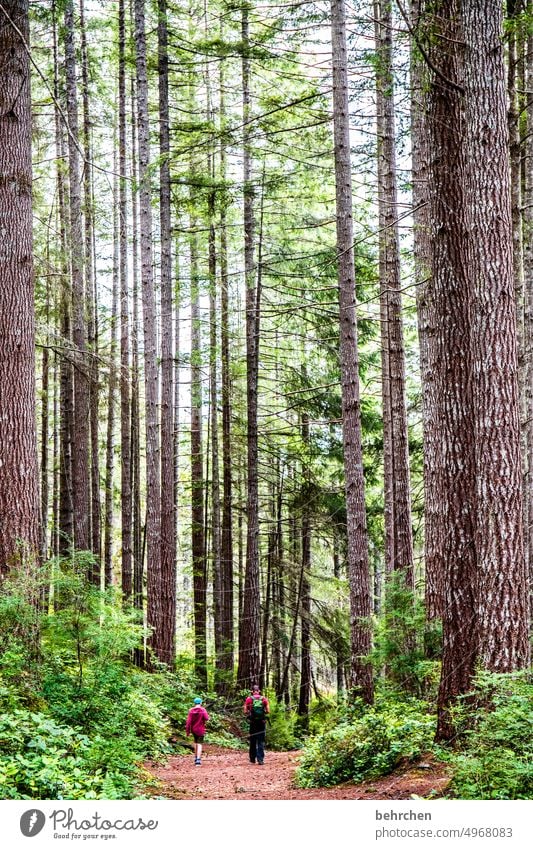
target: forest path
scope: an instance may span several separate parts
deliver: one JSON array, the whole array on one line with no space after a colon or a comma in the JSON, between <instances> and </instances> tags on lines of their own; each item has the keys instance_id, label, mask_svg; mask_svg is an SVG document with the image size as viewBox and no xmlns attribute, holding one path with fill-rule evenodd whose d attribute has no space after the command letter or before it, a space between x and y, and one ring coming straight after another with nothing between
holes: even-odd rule
<instances>
[{"instance_id":1,"label":"forest path","mask_svg":"<svg viewBox=\"0 0 533 849\"><path fill-rule=\"evenodd\" d=\"M152 778L148 793L159 798L180 799L239 799L272 800L299 799L303 800L320 799L409 799L414 795L422 797L441 794L450 780L443 763L435 762L430 756L418 764L401 767L389 776L355 785L345 784L330 788L299 789L293 786L294 772L299 760L300 752L266 752L264 766L249 764L247 751L238 751L205 745L201 766L195 766L192 754L171 757L163 766L149 762L145 766Z\"/></svg>"}]
</instances>

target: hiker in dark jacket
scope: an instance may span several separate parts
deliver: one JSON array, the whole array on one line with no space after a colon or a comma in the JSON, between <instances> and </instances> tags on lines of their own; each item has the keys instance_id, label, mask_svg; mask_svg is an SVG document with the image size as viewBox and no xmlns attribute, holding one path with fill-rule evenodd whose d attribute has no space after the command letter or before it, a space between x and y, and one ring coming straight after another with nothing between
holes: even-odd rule
<instances>
[{"instance_id":1,"label":"hiker in dark jacket","mask_svg":"<svg viewBox=\"0 0 533 849\"><path fill-rule=\"evenodd\" d=\"M252 690L251 695L247 697L244 703L244 713L249 719L250 724L249 747L249 757L251 764L256 762L262 766L264 762L264 749L266 726L266 720L269 713L269 706L268 699L260 694L260 690L258 686L254 686Z\"/></svg>"},{"instance_id":2,"label":"hiker in dark jacket","mask_svg":"<svg viewBox=\"0 0 533 849\"><path fill-rule=\"evenodd\" d=\"M209 720L209 716L206 710L202 705L202 699L198 697L194 699L194 706L189 710L187 719L185 729L187 735L193 734L195 745L195 765L201 765L202 746L206 730L206 724Z\"/></svg>"}]
</instances>

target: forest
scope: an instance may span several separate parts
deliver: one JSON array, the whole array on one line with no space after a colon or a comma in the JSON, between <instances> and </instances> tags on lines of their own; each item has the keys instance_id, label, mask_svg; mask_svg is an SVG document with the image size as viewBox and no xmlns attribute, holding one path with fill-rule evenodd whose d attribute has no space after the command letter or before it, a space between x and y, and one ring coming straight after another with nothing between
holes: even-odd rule
<instances>
[{"instance_id":1,"label":"forest","mask_svg":"<svg viewBox=\"0 0 533 849\"><path fill-rule=\"evenodd\" d=\"M255 684L269 697L266 760L290 770L287 796L395 777L408 795L469 799L533 798L533 702L530 586L533 573L533 2L524 0L0 0L0 799L94 799L179 798L153 765L173 763L175 791L192 749L184 724L195 697L209 710L205 769L226 757L248 762L243 701ZM405 778L419 767L430 776L421 792Z\"/></svg>"}]
</instances>

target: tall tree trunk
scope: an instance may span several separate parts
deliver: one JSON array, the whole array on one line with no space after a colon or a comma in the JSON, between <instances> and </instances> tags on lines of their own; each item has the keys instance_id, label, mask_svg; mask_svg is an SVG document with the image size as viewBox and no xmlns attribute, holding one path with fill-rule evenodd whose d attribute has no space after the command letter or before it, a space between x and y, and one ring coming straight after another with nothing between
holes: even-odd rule
<instances>
[{"instance_id":1,"label":"tall tree trunk","mask_svg":"<svg viewBox=\"0 0 533 849\"><path fill-rule=\"evenodd\" d=\"M141 617L144 606L144 555L141 501L140 407L139 346L139 298L138 199L137 134L135 81L132 76L131 83L131 163L132 255L132 316L131 373L131 434L130 438L131 488L131 510L132 534L130 538L133 558L133 605ZM145 663L145 653L141 647L134 650L134 661L137 666L143 667ZM124 514L125 506L123 501L123 522L128 521ZM122 427L125 427L125 412L122 419ZM123 453L123 462L126 462L127 455ZM124 356L122 344L120 356ZM124 579L124 559L123 561L123 581ZM121 395L123 402L126 393ZM121 306L121 325L123 326Z\"/></svg>"},{"instance_id":2,"label":"tall tree trunk","mask_svg":"<svg viewBox=\"0 0 533 849\"><path fill-rule=\"evenodd\" d=\"M207 571L205 556L204 521L204 492L202 430L201 329L199 306L200 296L197 251L197 236L195 232L196 222L191 219L190 254L191 306L191 518L195 648L195 669L197 677L203 685L207 685L207 613L206 609Z\"/></svg>"},{"instance_id":3,"label":"tall tree trunk","mask_svg":"<svg viewBox=\"0 0 533 849\"><path fill-rule=\"evenodd\" d=\"M369 704L373 699L373 686L371 666L362 659L369 653L371 641L368 621L371 611L370 587L362 455L357 342L357 328L355 308L355 277L350 148L346 32L344 0L332 0L333 111L334 115L334 147L336 195L337 243L340 325L340 361L341 371L344 457L348 546L347 556L351 614L351 685Z\"/></svg>"},{"instance_id":4,"label":"tall tree trunk","mask_svg":"<svg viewBox=\"0 0 533 849\"><path fill-rule=\"evenodd\" d=\"M59 446L59 493L58 554L65 555L71 548L73 541L72 464L73 378L73 370L71 358L71 289L67 261L68 250L67 229L66 194L64 175L65 148L62 121L59 106L59 70L56 7L55 1L52 5L53 25L55 146L57 169L56 173L59 223L61 266L59 308L59 319L61 342L63 350L60 363L60 374L59 413L60 423Z\"/></svg>"},{"instance_id":5,"label":"tall tree trunk","mask_svg":"<svg viewBox=\"0 0 533 849\"><path fill-rule=\"evenodd\" d=\"M160 457L158 407L159 384L158 376L156 321L156 311L152 259L152 222L150 172L148 91L144 0L135 0L135 33L137 88L137 121L139 164L140 240L144 346L145 411L146 437L146 508L147 574L147 623L152 632L149 642L153 651L163 663L169 659L158 655L163 620L162 601L161 548L161 514Z\"/></svg>"},{"instance_id":6,"label":"tall tree trunk","mask_svg":"<svg viewBox=\"0 0 533 849\"><path fill-rule=\"evenodd\" d=\"M158 657L173 666L175 653L176 601L176 525L174 507L174 435L173 412L173 350L172 259L170 164L169 94L168 63L167 0L158 0L158 67L159 71L160 167L161 287L161 533L161 568L162 614L161 629L156 650Z\"/></svg>"},{"instance_id":7,"label":"tall tree trunk","mask_svg":"<svg viewBox=\"0 0 533 849\"><path fill-rule=\"evenodd\" d=\"M126 155L127 139L126 115L125 32L125 0L119 0L119 51L118 116L119 179L119 279L120 301L120 397L121 471L121 586L124 601L130 604L133 590L132 559L132 491L131 401L130 340L127 221L128 212L127 193L127 159ZM133 131L132 136L132 147L137 142ZM137 253L135 220L134 246Z\"/></svg>"},{"instance_id":8,"label":"tall tree trunk","mask_svg":"<svg viewBox=\"0 0 533 849\"><path fill-rule=\"evenodd\" d=\"M208 214L209 232L208 241L209 287L210 361L210 400L212 477L211 488L212 557L214 606L215 660L216 667L217 691L223 692L227 689L226 685L223 658L225 649L224 626L225 609L224 604L224 576L222 568L221 547L221 514L219 470L218 407L217 342L216 265L215 192L210 190L208 198ZM210 169L211 176L214 181L214 170L211 164Z\"/></svg>"},{"instance_id":9,"label":"tall tree trunk","mask_svg":"<svg viewBox=\"0 0 533 849\"><path fill-rule=\"evenodd\" d=\"M0 214L4 243L0 258L0 393L3 420L0 429L0 575L12 567L32 568L38 555L40 526L36 428L35 423L35 329L33 280L31 122L30 81L29 59L26 46L29 42L28 4L25 0L11 0L3 4L0 13L0 59L2 70L0 78Z\"/></svg>"},{"instance_id":10,"label":"tall tree trunk","mask_svg":"<svg viewBox=\"0 0 533 849\"><path fill-rule=\"evenodd\" d=\"M392 527L387 534L391 547L386 554L388 569L403 570L407 586L414 588L413 549L411 518L408 432L405 390L405 363L403 339L400 257L397 196L394 105L394 83L392 61L392 0L374 0L375 34L377 58L376 86L377 102L378 169L378 187L380 218L380 297L382 318L381 327L383 373L383 400L385 479L385 516L390 515Z\"/></svg>"},{"instance_id":11,"label":"tall tree trunk","mask_svg":"<svg viewBox=\"0 0 533 849\"><path fill-rule=\"evenodd\" d=\"M119 279L119 237L118 182L115 176L114 182L113 225L113 272L111 322L110 328L111 340L109 357L108 410L106 446L105 494L104 515L104 586L109 587L113 582L112 559L113 517L114 488L113 483L114 457L114 442L116 403L115 399L117 384L117 368L116 364L117 332L118 295Z\"/></svg>"},{"instance_id":12,"label":"tall tree trunk","mask_svg":"<svg viewBox=\"0 0 533 849\"><path fill-rule=\"evenodd\" d=\"M527 537L526 553L530 586L533 586L533 498L530 494L533 478L533 98L529 94L526 111L527 123L525 147L524 151L525 173L523 227L524 247L524 299L525 303L524 326L524 339L526 354L525 364L526 374L525 378L526 394L526 454L528 461L528 469L527 484L528 496L525 503L527 508L525 525ZM533 84L533 35L529 35L526 41L526 91L531 92ZM533 4L528 3L528 16L533 12Z\"/></svg>"},{"instance_id":13,"label":"tall tree trunk","mask_svg":"<svg viewBox=\"0 0 533 849\"><path fill-rule=\"evenodd\" d=\"M309 710L311 683L311 606L310 583L311 555L311 533L310 492L308 458L304 459L304 484L302 494L302 582L301 605L301 660L298 711L301 727L307 731L309 726ZM309 417L307 413L302 413L302 440L305 453L309 448Z\"/></svg>"},{"instance_id":14,"label":"tall tree trunk","mask_svg":"<svg viewBox=\"0 0 533 849\"><path fill-rule=\"evenodd\" d=\"M227 252L226 208L228 201L225 185L226 177L226 147L223 139L220 146L220 180L223 186L220 198L220 262L221 312L220 318L221 366L222 435L223 494L220 565L222 574L222 594L223 600L222 623L223 627L222 632L223 644L220 659L220 669L224 671L226 678L232 676L234 661L233 594L233 549L232 506L232 453L231 420L231 372L229 314L229 286ZM221 130L225 125L224 76L224 63L220 61L220 102L219 106ZM228 688L230 682L221 683L221 691Z\"/></svg>"},{"instance_id":15,"label":"tall tree trunk","mask_svg":"<svg viewBox=\"0 0 533 849\"><path fill-rule=\"evenodd\" d=\"M48 327L50 319L50 268L49 235L47 241L47 266L45 314L46 328L46 339L42 354L41 385L41 484L40 491L41 499L40 526L41 530L40 549L40 555L42 563L47 559L48 547L48 523L49 501L49 410L50 406L49 393L50 387L49 338L49 332Z\"/></svg>"},{"instance_id":16,"label":"tall tree trunk","mask_svg":"<svg viewBox=\"0 0 533 849\"><path fill-rule=\"evenodd\" d=\"M84 159L83 177L84 199L83 209L85 242L84 259L84 275L87 319L88 323L88 349L90 353L89 369L90 373L90 436L91 512L90 517L91 539L91 547L95 560L90 579L96 586L100 587L101 539L100 493L98 414L99 410L98 336L96 271L93 260L94 219L92 159L91 150L89 100L89 64L86 33L84 0L80 0L80 37L82 80L83 145Z\"/></svg>"},{"instance_id":17,"label":"tall tree trunk","mask_svg":"<svg viewBox=\"0 0 533 849\"><path fill-rule=\"evenodd\" d=\"M440 489L439 476L444 460L436 415L435 377L438 365L435 341L437 318L431 299L432 254L430 237L429 194L429 142L427 120L428 69L414 37L411 40L411 138L412 156L414 268L415 272L418 333L420 354L421 388L423 421L424 505L424 547L426 616L431 620L442 616L444 604L444 564L439 534L443 529L440 516ZM411 0L411 32L418 33L421 21L421 0Z\"/></svg>"},{"instance_id":18,"label":"tall tree trunk","mask_svg":"<svg viewBox=\"0 0 533 849\"><path fill-rule=\"evenodd\" d=\"M90 416L90 365L87 355L86 303L84 281L83 244L80 172L79 168L77 79L73 0L67 0L65 8L65 59L68 132L70 236L71 277L72 281L72 337L75 361L74 376L74 410L73 423L74 439L72 445L72 483L74 527L74 547L78 550L91 550L90 527L90 479L89 456Z\"/></svg>"},{"instance_id":19,"label":"tall tree trunk","mask_svg":"<svg viewBox=\"0 0 533 849\"><path fill-rule=\"evenodd\" d=\"M463 36L457 0L441 4L437 27L431 15L424 23L437 37L431 59L438 72L431 81L428 118L431 156L429 175L432 259L432 276L426 287L427 305L437 320L431 362L435 369L433 385L435 405L432 411L438 422L437 446L441 442L442 462L438 464L440 511L440 528L435 524L436 540L427 539L429 549L439 544L445 576L445 592L443 614L443 671L439 694L440 711L438 734L444 738L453 733L447 710L454 697L468 689L476 662L477 642L475 630L475 577L476 573L474 481L475 471L473 448L475 437L470 379L472 308L467 276L466 239L464 216L464 151L462 143L465 122L461 87L463 58L461 44ZM456 165L450 170L449 163L451 157Z\"/></svg>"},{"instance_id":20,"label":"tall tree trunk","mask_svg":"<svg viewBox=\"0 0 533 849\"><path fill-rule=\"evenodd\" d=\"M242 9L241 28L243 56L242 64L243 120L244 247L244 270L246 294L246 351L247 373L247 536L243 607L243 627L240 631L238 682L241 687L247 687L258 681L260 670L260 597L259 574L259 506L257 400L259 353L259 299L255 276L254 253L254 190L252 178L250 74L249 6L245 4Z\"/></svg>"},{"instance_id":21,"label":"tall tree trunk","mask_svg":"<svg viewBox=\"0 0 533 849\"><path fill-rule=\"evenodd\" d=\"M477 612L480 658L486 668L499 672L506 672L526 666L529 660L528 625L528 597L523 542L522 485L520 446L520 403L518 386L516 307L514 298L513 253L505 79L502 37L503 31L502 9L498 0L471 0L464 7L466 118L465 146L467 150L466 211L469 241L468 266L476 310L472 331L472 378L474 413L476 429L476 538L479 590Z\"/></svg>"}]
</instances>

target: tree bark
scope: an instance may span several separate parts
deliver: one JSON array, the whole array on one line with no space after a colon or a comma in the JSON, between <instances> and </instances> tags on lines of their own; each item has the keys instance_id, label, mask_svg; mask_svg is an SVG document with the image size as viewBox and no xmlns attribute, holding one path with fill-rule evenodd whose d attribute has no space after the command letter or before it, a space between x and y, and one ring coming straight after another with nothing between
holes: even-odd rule
<instances>
[{"instance_id":1,"label":"tree bark","mask_svg":"<svg viewBox=\"0 0 533 849\"><path fill-rule=\"evenodd\" d=\"M190 252L191 296L191 495L191 529L194 613L195 655L195 672L202 685L207 685L207 569L205 555L204 522L204 490L202 432L201 331L199 304L200 296L195 221L191 220Z\"/></svg>"},{"instance_id":2,"label":"tree bark","mask_svg":"<svg viewBox=\"0 0 533 849\"><path fill-rule=\"evenodd\" d=\"M170 146L168 56L167 5L166 0L158 0L158 50L159 92L160 204L161 254L161 414L161 574L162 608L161 631L157 638L156 655L172 667L175 655L176 597L176 524L174 506L174 437L173 408L173 340L171 200L170 177Z\"/></svg>"},{"instance_id":3,"label":"tree bark","mask_svg":"<svg viewBox=\"0 0 533 849\"><path fill-rule=\"evenodd\" d=\"M431 620L442 616L444 604L444 569L439 534L442 529L439 506L440 494L439 476L443 462L436 410L435 377L438 364L435 345L437 318L431 296L432 255L430 235L429 196L429 144L427 114L428 70L414 36L411 40L411 144L414 228L413 232L418 334L420 353L421 388L423 424L424 530L425 603L427 619ZM411 0L411 28L415 34L420 32L422 0Z\"/></svg>"},{"instance_id":4,"label":"tree bark","mask_svg":"<svg viewBox=\"0 0 533 849\"><path fill-rule=\"evenodd\" d=\"M36 428L35 423L35 331L33 277L31 125L30 77L29 58L25 48L29 41L28 2L24 0L13 0L4 3L0 15L0 174L0 219L3 236L3 245L0 257L0 397L2 423L0 429L0 575L12 568L32 569L38 556L40 527Z\"/></svg>"},{"instance_id":5,"label":"tree bark","mask_svg":"<svg viewBox=\"0 0 533 849\"><path fill-rule=\"evenodd\" d=\"M145 412L146 442L146 524L147 574L147 623L153 631L148 643L157 657L163 618L162 602L161 547L161 511L160 454L158 404L159 388L157 354L156 313L153 273L152 246L152 220L150 174L148 91L144 0L135 0L135 27L137 102L137 120L139 172L140 247L144 345ZM160 657L161 662L167 662L167 657Z\"/></svg>"},{"instance_id":6,"label":"tree bark","mask_svg":"<svg viewBox=\"0 0 533 849\"><path fill-rule=\"evenodd\" d=\"M468 266L476 310L472 331L472 376L474 413L476 429L476 475L477 525L475 543L477 552L479 590L477 612L480 658L485 667L497 672L506 672L527 666L529 659L528 626L528 582L526 577L523 538L520 406L518 375L516 311L513 267L513 248L505 78L502 36L503 30L502 8L497 0L469 0L464 7L466 118L465 144L467 149L466 214L468 225Z\"/></svg>"},{"instance_id":7,"label":"tree bark","mask_svg":"<svg viewBox=\"0 0 533 849\"><path fill-rule=\"evenodd\" d=\"M74 525L74 547L78 550L91 550L90 527L90 479L89 456L90 414L90 378L91 368L87 353L86 304L84 278L82 216L80 172L79 168L77 79L73 0L67 0L65 8L65 60L68 131L70 239L71 274L72 284L72 338L75 359L74 378L74 403L72 457L72 494Z\"/></svg>"},{"instance_id":8,"label":"tree bark","mask_svg":"<svg viewBox=\"0 0 533 849\"><path fill-rule=\"evenodd\" d=\"M344 463L347 519L348 549L347 555L351 614L351 686L370 704L373 699L372 667L362 658L370 651L371 640L368 621L371 611L370 587L362 457L355 294L355 278L349 122L346 33L344 0L332 0L331 8L332 14L333 95L338 277L340 321L340 355L342 398Z\"/></svg>"},{"instance_id":9,"label":"tree bark","mask_svg":"<svg viewBox=\"0 0 533 849\"><path fill-rule=\"evenodd\" d=\"M380 229L379 251L381 272L380 277L381 332L382 345L385 497L385 517L390 516L391 529L386 527L386 536L389 546L385 556L388 570L402 570L407 586L414 589L413 548L411 517L408 431L405 383L405 364L403 336L399 231L398 226L394 104L394 83L392 61L392 23L391 0L374 0L375 35L377 58L376 87L377 105L378 185Z\"/></svg>"},{"instance_id":10,"label":"tree bark","mask_svg":"<svg viewBox=\"0 0 533 849\"><path fill-rule=\"evenodd\" d=\"M119 46L118 116L119 180L119 280L120 302L120 382L121 484L120 492L121 504L121 587L124 601L130 604L133 592L132 543L132 437L131 384L133 379L130 372L130 338L127 229L128 206L127 199L126 83L125 56L126 45L125 8L124 0L119 0ZM134 253L137 253L136 235L134 231ZM134 131L132 136L132 149L136 142ZM135 231L137 222L133 221Z\"/></svg>"},{"instance_id":11,"label":"tree bark","mask_svg":"<svg viewBox=\"0 0 533 849\"><path fill-rule=\"evenodd\" d=\"M243 599L243 625L240 630L238 682L241 687L251 686L259 680L260 666L260 597L259 574L259 508L257 401L259 355L259 312L258 289L256 285L254 257L254 191L252 179L251 128L249 123L251 112L250 81L249 7L245 3L242 8L241 29L243 55L242 63L243 121L244 247L244 270L246 294L246 350L247 372L247 521L246 564Z\"/></svg>"}]
</instances>

